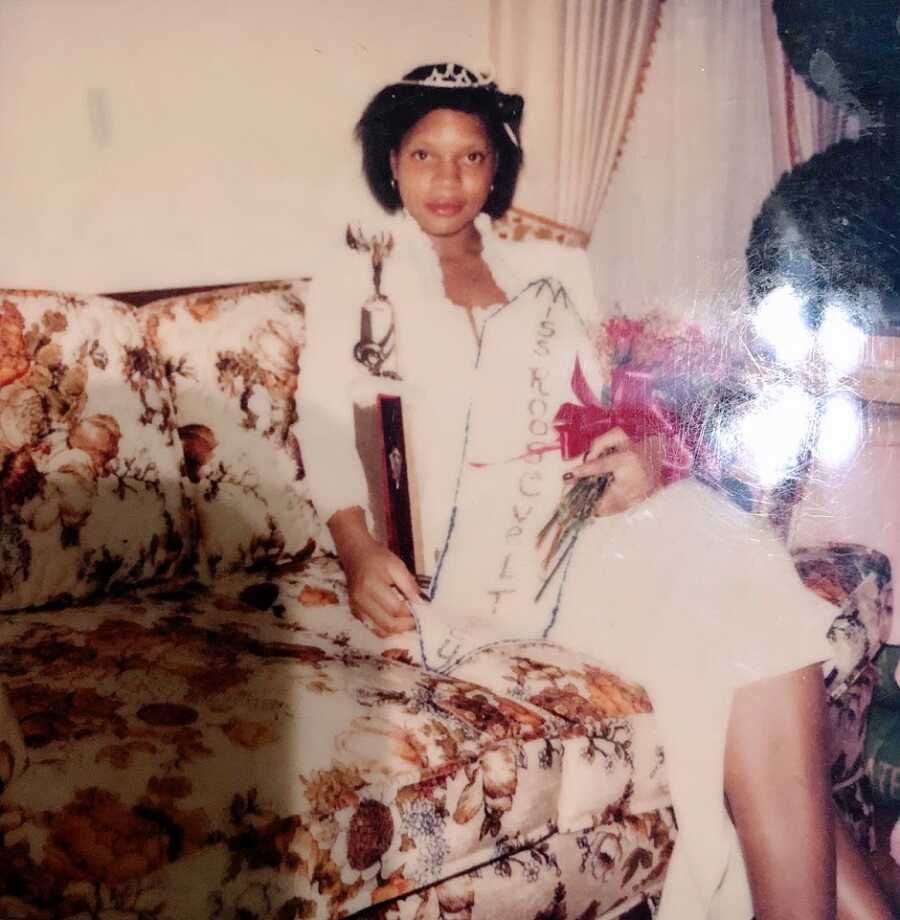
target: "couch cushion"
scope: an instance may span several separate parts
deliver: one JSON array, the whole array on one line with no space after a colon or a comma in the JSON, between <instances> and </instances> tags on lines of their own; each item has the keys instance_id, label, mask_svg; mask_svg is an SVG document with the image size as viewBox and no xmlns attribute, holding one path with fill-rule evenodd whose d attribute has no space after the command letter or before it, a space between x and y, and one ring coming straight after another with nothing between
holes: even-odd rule
<instances>
[{"instance_id":1,"label":"couch cushion","mask_svg":"<svg viewBox=\"0 0 900 920\"><path fill-rule=\"evenodd\" d=\"M166 379L130 308L107 298L36 291L0 291L0 609L8 610L71 599L172 575L191 554L189 518L185 512L179 469L183 460Z\"/></svg>"},{"instance_id":2,"label":"couch cushion","mask_svg":"<svg viewBox=\"0 0 900 920\"><path fill-rule=\"evenodd\" d=\"M675 834L668 808L664 764L646 697L639 688L541 642L488 650L452 679L426 673L418 665L415 634L379 640L349 614L341 572L333 559L316 555L268 575L222 578L215 593L196 585L105 601L88 608L0 616L0 672L29 747L31 766L10 784L0 807L0 915L56 918L105 909L179 920L212 916L337 918L404 895L399 916L455 916L447 904L475 905L471 917L497 915L499 891L481 883L490 873L523 880L509 904L545 899L535 916L589 899L587 916L599 916L660 885ZM838 668L827 670L832 692L857 668L854 655L885 614L889 589L882 557L852 548L831 547L797 554L798 568L812 586L844 607L834 629ZM857 784L850 745L836 753L833 774L841 807ZM832 700L831 714L854 722L853 743L861 720L853 683ZM428 892L422 886L453 875L461 882ZM561 887L545 888L556 871Z\"/></svg>"},{"instance_id":3,"label":"couch cushion","mask_svg":"<svg viewBox=\"0 0 900 920\"><path fill-rule=\"evenodd\" d=\"M597 824L579 833L559 833L509 852L500 854L493 862L356 915L367 920L496 920L500 918L521 918L525 920L610 920L614 917L645 919L651 915L649 905L638 906L652 897L656 905L668 862L666 855L675 832L670 810L639 815L616 816L609 824ZM645 887L640 895L629 894L635 874L639 874ZM629 854L623 861L621 853Z\"/></svg>"},{"instance_id":4,"label":"couch cushion","mask_svg":"<svg viewBox=\"0 0 900 920\"><path fill-rule=\"evenodd\" d=\"M306 282L288 281L248 285L180 296L146 305L139 312L140 321L165 362L175 395L177 427L183 443L185 488L191 498L199 526L200 574L205 580L258 565L282 561L308 546L311 552L318 525L305 481L297 434L296 388L305 335L303 296Z\"/></svg>"},{"instance_id":5,"label":"couch cushion","mask_svg":"<svg viewBox=\"0 0 900 920\"><path fill-rule=\"evenodd\" d=\"M671 821L652 717L644 693L612 676L580 670L575 657L530 647L482 668L497 688L426 673L416 666L410 637L381 642L351 617L334 560L318 557L268 581L232 578L215 593L194 589L111 600L89 608L8 616L0 624L9 641L0 651L0 668L31 753L31 767L10 785L0 816L4 836L0 859L0 914L28 906L60 918L103 905L168 917L234 916L242 898L263 899L269 908L245 916L274 916L289 902L302 906L307 918L340 915L522 851L529 853L554 833L606 827L606 837L584 835L582 872L606 872L602 909L660 879L671 845ZM641 812L649 815L646 831L608 834L609 827Z\"/></svg>"}]
</instances>

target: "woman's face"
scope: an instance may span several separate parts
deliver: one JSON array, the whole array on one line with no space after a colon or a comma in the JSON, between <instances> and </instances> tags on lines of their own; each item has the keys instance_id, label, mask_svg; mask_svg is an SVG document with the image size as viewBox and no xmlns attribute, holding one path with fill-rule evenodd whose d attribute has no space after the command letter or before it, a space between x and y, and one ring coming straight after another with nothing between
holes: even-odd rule
<instances>
[{"instance_id":1,"label":"woman's face","mask_svg":"<svg viewBox=\"0 0 900 920\"><path fill-rule=\"evenodd\" d=\"M405 208L427 234L437 237L450 237L467 230L480 212L489 194L496 169L496 155L479 116L448 109L434 109L419 121L403 137L399 149L391 154L391 166L399 194Z\"/></svg>"}]
</instances>

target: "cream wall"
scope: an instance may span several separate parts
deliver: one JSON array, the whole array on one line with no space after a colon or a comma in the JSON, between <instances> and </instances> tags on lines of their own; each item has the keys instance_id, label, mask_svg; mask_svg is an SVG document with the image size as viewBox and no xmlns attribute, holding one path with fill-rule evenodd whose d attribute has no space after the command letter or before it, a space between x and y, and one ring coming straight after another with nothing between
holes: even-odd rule
<instances>
[{"instance_id":1,"label":"cream wall","mask_svg":"<svg viewBox=\"0 0 900 920\"><path fill-rule=\"evenodd\" d=\"M451 58L484 67L488 62L488 0L326 0L0 0L0 286L39 286L85 290L117 290L287 276L314 271L309 253L325 222L357 212L364 192L351 128L372 92L418 63Z\"/></svg>"}]
</instances>

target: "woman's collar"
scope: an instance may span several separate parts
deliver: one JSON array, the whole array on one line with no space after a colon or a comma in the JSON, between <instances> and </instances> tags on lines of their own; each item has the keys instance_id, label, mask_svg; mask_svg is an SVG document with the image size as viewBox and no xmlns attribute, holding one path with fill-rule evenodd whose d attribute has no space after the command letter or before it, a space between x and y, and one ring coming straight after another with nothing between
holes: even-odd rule
<instances>
[{"instance_id":1,"label":"woman's collar","mask_svg":"<svg viewBox=\"0 0 900 920\"><path fill-rule=\"evenodd\" d=\"M437 289L443 292L443 278L438 257L430 238L404 210L392 219L392 230L398 244L416 263L424 275L434 283ZM476 218L474 223L482 242L482 257L499 287L510 299L520 288L520 280L508 257L508 246L495 231L490 216L482 212Z\"/></svg>"}]
</instances>

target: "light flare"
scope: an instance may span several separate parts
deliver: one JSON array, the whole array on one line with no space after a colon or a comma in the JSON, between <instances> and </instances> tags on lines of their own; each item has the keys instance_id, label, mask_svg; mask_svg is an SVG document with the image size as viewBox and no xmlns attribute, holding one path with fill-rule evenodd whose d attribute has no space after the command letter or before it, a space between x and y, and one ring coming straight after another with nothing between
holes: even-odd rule
<instances>
[{"instance_id":1,"label":"light flare","mask_svg":"<svg viewBox=\"0 0 900 920\"><path fill-rule=\"evenodd\" d=\"M772 290L759 304L754 319L754 325L758 334L770 343L779 362L789 366L796 366L807 356L813 343L814 336L809 328L803 315L804 300L789 283Z\"/></svg>"},{"instance_id":2,"label":"light flare","mask_svg":"<svg viewBox=\"0 0 900 920\"><path fill-rule=\"evenodd\" d=\"M836 303L827 307L818 334L818 347L829 368L839 376L846 374L854 370L860 362L865 342L865 334L849 317L846 310Z\"/></svg>"},{"instance_id":3,"label":"light flare","mask_svg":"<svg viewBox=\"0 0 900 920\"><path fill-rule=\"evenodd\" d=\"M767 388L756 398L747 412L737 422L738 428L737 435L752 473L763 487L774 487L796 467L800 453L808 441L815 416L815 399L800 386L779 384Z\"/></svg>"},{"instance_id":4,"label":"light flare","mask_svg":"<svg viewBox=\"0 0 900 920\"><path fill-rule=\"evenodd\" d=\"M824 464L833 468L843 467L849 463L861 445L863 434L862 420L858 401L848 393L837 393L828 398L822 411L814 450L816 458Z\"/></svg>"}]
</instances>

